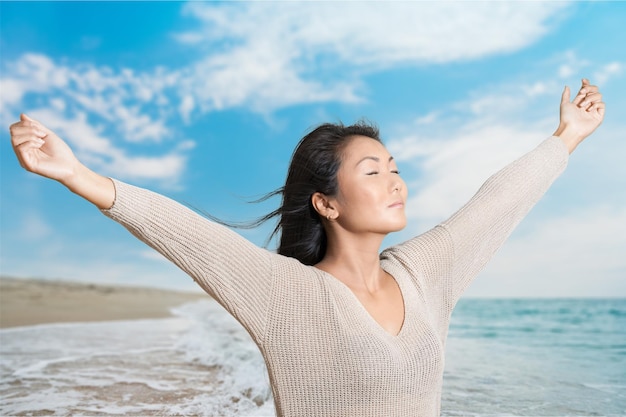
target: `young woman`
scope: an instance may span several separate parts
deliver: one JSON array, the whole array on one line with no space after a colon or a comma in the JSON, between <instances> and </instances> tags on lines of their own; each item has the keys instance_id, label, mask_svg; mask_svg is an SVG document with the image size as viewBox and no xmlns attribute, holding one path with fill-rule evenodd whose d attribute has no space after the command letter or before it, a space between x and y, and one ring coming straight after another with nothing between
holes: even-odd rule
<instances>
[{"instance_id":1,"label":"young woman","mask_svg":"<svg viewBox=\"0 0 626 417\"><path fill-rule=\"evenodd\" d=\"M302 138L293 155L285 185L280 191L283 205L268 217L277 216L281 236L278 254L257 247L235 233L158 194L100 176L81 164L62 140L42 124L24 115L10 129L15 152L24 169L61 182L179 266L233 315L250 333L266 360L278 416L439 416L444 362L444 348L452 310L464 289L566 166L569 153L602 122L606 107L597 88L584 79L580 91L571 102L569 88L564 89L560 109L560 124L553 136L488 179L475 196L450 218L428 232L379 253L384 236L405 226L406 186L399 175L393 158L379 140L376 128L362 124L351 126L324 124Z\"/></svg>"}]
</instances>

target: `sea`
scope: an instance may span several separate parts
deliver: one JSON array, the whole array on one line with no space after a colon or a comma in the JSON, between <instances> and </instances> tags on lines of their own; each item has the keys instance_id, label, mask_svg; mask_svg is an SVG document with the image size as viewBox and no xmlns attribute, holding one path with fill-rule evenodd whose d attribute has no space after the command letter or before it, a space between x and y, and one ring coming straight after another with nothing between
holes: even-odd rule
<instances>
[{"instance_id":1,"label":"sea","mask_svg":"<svg viewBox=\"0 0 626 417\"><path fill-rule=\"evenodd\" d=\"M37 325L0 330L0 416L274 416L274 408L266 370L261 356L245 330L216 303L210 300L202 300L173 309L174 316L167 319ZM442 399L442 416L626 416L626 299L462 299L455 309L448 337Z\"/></svg>"}]
</instances>

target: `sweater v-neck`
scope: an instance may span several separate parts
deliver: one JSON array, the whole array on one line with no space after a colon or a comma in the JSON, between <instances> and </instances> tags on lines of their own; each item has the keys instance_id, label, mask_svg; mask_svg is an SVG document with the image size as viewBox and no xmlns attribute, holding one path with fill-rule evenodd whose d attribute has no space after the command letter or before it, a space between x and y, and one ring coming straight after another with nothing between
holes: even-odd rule
<instances>
[{"instance_id":1,"label":"sweater v-neck","mask_svg":"<svg viewBox=\"0 0 626 417\"><path fill-rule=\"evenodd\" d=\"M374 318L352 290L342 281L330 273L320 269L314 268L331 281L339 293L338 295L347 300L353 308L355 313L359 314L359 322L364 328L391 340L401 339L406 332L411 302L410 301L412 297L407 297L408 288L401 270L390 263L383 259L381 262L381 268L397 283L401 296L403 304L403 320L397 335L388 331Z\"/></svg>"}]
</instances>

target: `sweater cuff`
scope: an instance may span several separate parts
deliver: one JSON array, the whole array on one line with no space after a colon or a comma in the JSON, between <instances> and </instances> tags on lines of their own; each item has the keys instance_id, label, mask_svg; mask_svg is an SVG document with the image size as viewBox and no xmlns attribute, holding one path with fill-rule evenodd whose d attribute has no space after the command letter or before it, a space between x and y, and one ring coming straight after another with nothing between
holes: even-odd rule
<instances>
[{"instance_id":1,"label":"sweater cuff","mask_svg":"<svg viewBox=\"0 0 626 417\"><path fill-rule=\"evenodd\" d=\"M115 190L115 194L113 202L111 207L104 209L100 209L101 213L108 217L114 217L114 213L119 210L118 209L120 205L123 205L125 191L125 187L126 188L131 186L111 177L110 179L113 184Z\"/></svg>"}]
</instances>

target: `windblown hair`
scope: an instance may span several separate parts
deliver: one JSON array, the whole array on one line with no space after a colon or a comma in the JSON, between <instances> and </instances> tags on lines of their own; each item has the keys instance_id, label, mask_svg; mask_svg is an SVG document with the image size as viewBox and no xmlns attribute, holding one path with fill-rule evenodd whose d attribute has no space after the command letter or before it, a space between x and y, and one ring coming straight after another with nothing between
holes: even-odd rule
<instances>
[{"instance_id":1,"label":"windblown hair","mask_svg":"<svg viewBox=\"0 0 626 417\"><path fill-rule=\"evenodd\" d=\"M352 125L325 123L315 128L302 138L293 152L285 184L283 187L267 195L263 200L278 195L282 195L282 202L279 208L261 218L257 225L278 216L278 222L269 239L280 233L279 254L295 258L307 265L313 265L321 261L326 252L327 238L322 220L312 204L313 193L319 192L329 196L335 196L338 191L337 174L341 164L343 152L352 137L357 136L364 136L380 141L378 127L363 120Z\"/></svg>"},{"instance_id":2,"label":"windblown hair","mask_svg":"<svg viewBox=\"0 0 626 417\"><path fill-rule=\"evenodd\" d=\"M381 142L378 129L374 124L361 120L353 125L345 126L341 123L327 123L317 126L300 140L292 155L285 184L284 186L252 202L259 203L276 196L282 196L281 205L273 211L251 222L238 223L224 221L202 210L196 210L209 219L225 226L243 229L252 229L274 218L278 218L276 226L268 238L267 243L280 234L278 250L279 254L294 258L306 265L314 265L321 261L326 254L327 238L322 219L313 206L312 197L314 193L319 192L331 197L336 196L338 189L337 173L340 168L344 150L354 136L365 136Z\"/></svg>"}]
</instances>

